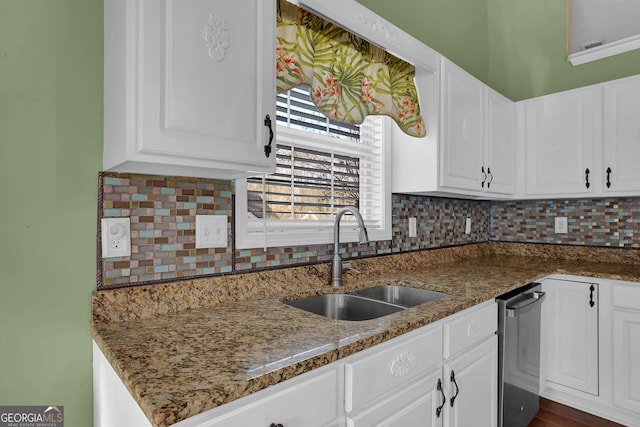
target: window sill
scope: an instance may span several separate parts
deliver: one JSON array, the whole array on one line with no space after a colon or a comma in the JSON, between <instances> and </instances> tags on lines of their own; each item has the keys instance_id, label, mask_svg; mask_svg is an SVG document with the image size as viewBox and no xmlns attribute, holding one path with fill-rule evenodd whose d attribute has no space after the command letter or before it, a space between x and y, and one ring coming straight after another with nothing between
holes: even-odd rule
<instances>
[{"instance_id":1,"label":"window sill","mask_svg":"<svg viewBox=\"0 0 640 427\"><path fill-rule=\"evenodd\" d=\"M567 58L573 66L579 65L619 54L638 49L640 49L640 35L636 35L627 38L583 51L570 54Z\"/></svg>"}]
</instances>

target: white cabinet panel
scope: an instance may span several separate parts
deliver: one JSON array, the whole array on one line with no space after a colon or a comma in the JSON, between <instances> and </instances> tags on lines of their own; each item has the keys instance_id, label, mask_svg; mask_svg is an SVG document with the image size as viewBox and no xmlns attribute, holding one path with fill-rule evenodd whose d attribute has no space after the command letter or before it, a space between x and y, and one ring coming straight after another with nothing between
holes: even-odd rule
<instances>
[{"instance_id":1,"label":"white cabinet panel","mask_svg":"<svg viewBox=\"0 0 640 427\"><path fill-rule=\"evenodd\" d=\"M439 368L435 372L395 393L390 394L376 404L347 418L347 427L356 427L385 426L394 427L398 426L409 427L440 427L441 416L436 415L437 408L443 403L442 394L437 387L441 372Z\"/></svg>"},{"instance_id":2,"label":"white cabinet panel","mask_svg":"<svg viewBox=\"0 0 640 427\"><path fill-rule=\"evenodd\" d=\"M269 131L265 125L265 117L269 115L275 129L275 1L240 0L231 2L196 0L185 2L166 0L111 0L105 3L105 95L104 168L118 171L231 178L273 170L275 155L265 156L264 146L269 141Z\"/></svg>"},{"instance_id":3,"label":"white cabinet panel","mask_svg":"<svg viewBox=\"0 0 640 427\"><path fill-rule=\"evenodd\" d=\"M614 310L612 323L613 327L613 373L614 377L613 398L615 405L635 412L640 415L640 311L632 311Z\"/></svg>"},{"instance_id":4,"label":"white cabinet panel","mask_svg":"<svg viewBox=\"0 0 640 427\"><path fill-rule=\"evenodd\" d=\"M640 158L640 76L638 76L604 84L604 115L603 186L604 192L633 192L640 193L640 166L638 162Z\"/></svg>"},{"instance_id":5,"label":"white cabinet panel","mask_svg":"<svg viewBox=\"0 0 640 427\"><path fill-rule=\"evenodd\" d=\"M492 303L480 308L473 308L470 310L466 310L444 321L444 350L443 354L445 358L449 358L462 350L480 342L496 332L498 320L497 304Z\"/></svg>"},{"instance_id":6,"label":"white cabinet panel","mask_svg":"<svg viewBox=\"0 0 640 427\"><path fill-rule=\"evenodd\" d=\"M542 283L547 296L543 309L543 338L546 342L547 352L547 361L546 372L548 381L594 395L598 395L599 391L598 314L599 307L598 300L598 284L565 280L545 279Z\"/></svg>"},{"instance_id":7,"label":"white cabinet panel","mask_svg":"<svg viewBox=\"0 0 640 427\"><path fill-rule=\"evenodd\" d=\"M487 133L483 165L487 175L486 184L483 188L485 192L497 193L507 195L514 194L515 190L516 178L515 168L516 162L516 108L514 103L493 90L487 89Z\"/></svg>"},{"instance_id":8,"label":"white cabinet panel","mask_svg":"<svg viewBox=\"0 0 640 427\"><path fill-rule=\"evenodd\" d=\"M443 60L441 76L442 82L442 123L440 135L442 139L440 165L440 182L443 187L456 188L467 190L481 191L481 172L485 133L484 113L485 93L485 87L482 83L448 60Z\"/></svg>"},{"instance_id":9,"label":"white cabinet panel","mask_svg":"<svg viewBox=\"0 0 640 427\"><path fill-rule=\"evenodd\" d=\"M391 346L379 348L374 347L359 357L347 361L345 368L346 383L345 400L345 407L347 412L361 407L390 390L413 380L438 364L442 361L442 329L439 325L426 333L420 333L405 338Z\"/></svg>"},{"instance_id":10,"label":"white cabinet panel","mask_svg":"<svg viewBox=\"0 0 640 427\"><path fill-rule=\"evenodd\" d=\"M600 119L596 112L596 103L600 101L598 89L591 87L537 98L526 102L526 128L525 132L526 146L526 192L530 195L588 194L594 192L594 147L596 135L596 121Z\"/></svg>"},{"instance_id":11,"label":"white cabinet panel","mask_svg":"<svg viewBox=\"0 0 640 427\"><path fill-rule=\"evenodd\" d=\"M464 427L468 426L481 427L492 427L497 425L497 337L494 335L482 344L456 358L446 362L444 366L444 375L447 385L449 403L444 413L444 425L450 427Z\"/></svg>"}]
</instances>

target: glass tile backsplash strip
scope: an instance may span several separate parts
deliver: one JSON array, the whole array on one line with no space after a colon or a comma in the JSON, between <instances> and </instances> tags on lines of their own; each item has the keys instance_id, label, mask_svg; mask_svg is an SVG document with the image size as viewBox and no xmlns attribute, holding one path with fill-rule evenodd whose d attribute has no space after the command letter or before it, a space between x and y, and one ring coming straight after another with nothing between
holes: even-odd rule
<instances>
[{"instance_id":1,"label":"glass tile backsplash strip","mask_svg":"<svg viewBox=\"0 0 640 427\"><path fill-rule=\"evenodd\" d=\"M99 217L131 217L131 257L109 258L98 261L98 288L103 288L138 285L214 275L240 273L257 269L272 268L330 261L333 249L331 244L269 248L266 252L261 248L232 252L232 181L192 178L148 176L104 172L99 175ZM394 194L392 213L392 240L360 245L356 243L342 243L341 248L347 249L344 258L356 258L489 241L490 221L490 202ZM225 214L229 216L228 247L219 249L195 249L195 214ZM408 222L410 217L416 217L417 237L409 237ZM465 218L471 218L471 234L464 234Z\"/></svg>"},{"instance_id":2,"label":"glass tile backsplash strip","mask_svg":"<svg viewBox=\"0 0 640 427\"><path fill-rule=\"evenodd\" d=\"M625 197L619 198L539 200L493 202L491 206L491 240L505 242L542 243L611 247L634 249L639 248L640 238L640 198ZM567 217L567 233L555 233L555 217Z\"/></svg>"}]
</instances>

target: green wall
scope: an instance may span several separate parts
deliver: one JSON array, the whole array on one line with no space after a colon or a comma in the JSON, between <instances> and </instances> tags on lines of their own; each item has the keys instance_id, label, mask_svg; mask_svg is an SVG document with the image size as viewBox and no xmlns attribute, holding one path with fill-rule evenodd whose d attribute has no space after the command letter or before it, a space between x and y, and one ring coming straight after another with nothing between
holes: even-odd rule
<instances>
[{"instance_id":1,"label":"green wall","mask_svg":"<svg viewBox=\"0 0 640 427\"><path fill-rule=\"evenodd\" d=\"M0 5L0 193L3 202L0 211L0 401L0 405L65 405L67 427L92 425L91 363L89 326L90 292L95 286L95 266L97 174L101 164L102 126L102 0L1 0ZM565 60L564 2L556 0L359 0L511 98L520 99L640 72L640 51L572 68Z\"/></svg>"},{"instance_id":2,"label":"green wall","mask_svg":"<svg viewBox=\"0 0 640 427\"><path fill-rule=\"evenodd\" d=\"M92 425L91 343L89 331L90 293L95 287L95 266L97 186L97 173L101 164L102 134L102 0L1 0L0 5L0 196L0 331L0 405L64 405L67 427L84 427Z\"/></svg>"},{"instance_id":3,"label":"green wall","mask_svg":"<svg viewBox=\"0 0 640 427\"><path fill-rule=\"evenodd\" d=\"M566 59L566 31L567 13L566 0L397 0L392 2L385 0L357 0L447 57L487 84L513 100L520 100L640 73L640 50L634 51L574 67Z\"/></svg>"}]
</instances>

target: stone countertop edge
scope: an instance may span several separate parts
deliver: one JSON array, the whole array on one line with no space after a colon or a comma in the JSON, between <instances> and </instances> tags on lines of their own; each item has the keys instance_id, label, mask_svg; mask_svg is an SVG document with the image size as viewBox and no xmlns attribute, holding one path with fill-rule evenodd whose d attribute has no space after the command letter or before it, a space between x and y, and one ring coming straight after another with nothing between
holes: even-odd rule
<instances>
[{"instance_id":1,"label":"stone countertop edge","mask_svg":"<svg viewBox=\"0 0 640 427\"><path fill-rule=\"evenodd\" d=\"M441 319L550 274L568 274L640 282L640 264L637 251L600 250L596 248L570 248L566 250L548 245L487 243L351 261L360 274L346 273L342 292L387 283L400 284L448 293L448 297L381 318L360 322L347 322L328 319L287 306L282 301L314 294L334 292L328 285L328 267L311 266L136 288L130 288L95 292L92 298L93 320L91 327L92 336L149 420L155 427L165 427L348 356Z\"/></svg>"}]
</instances>

